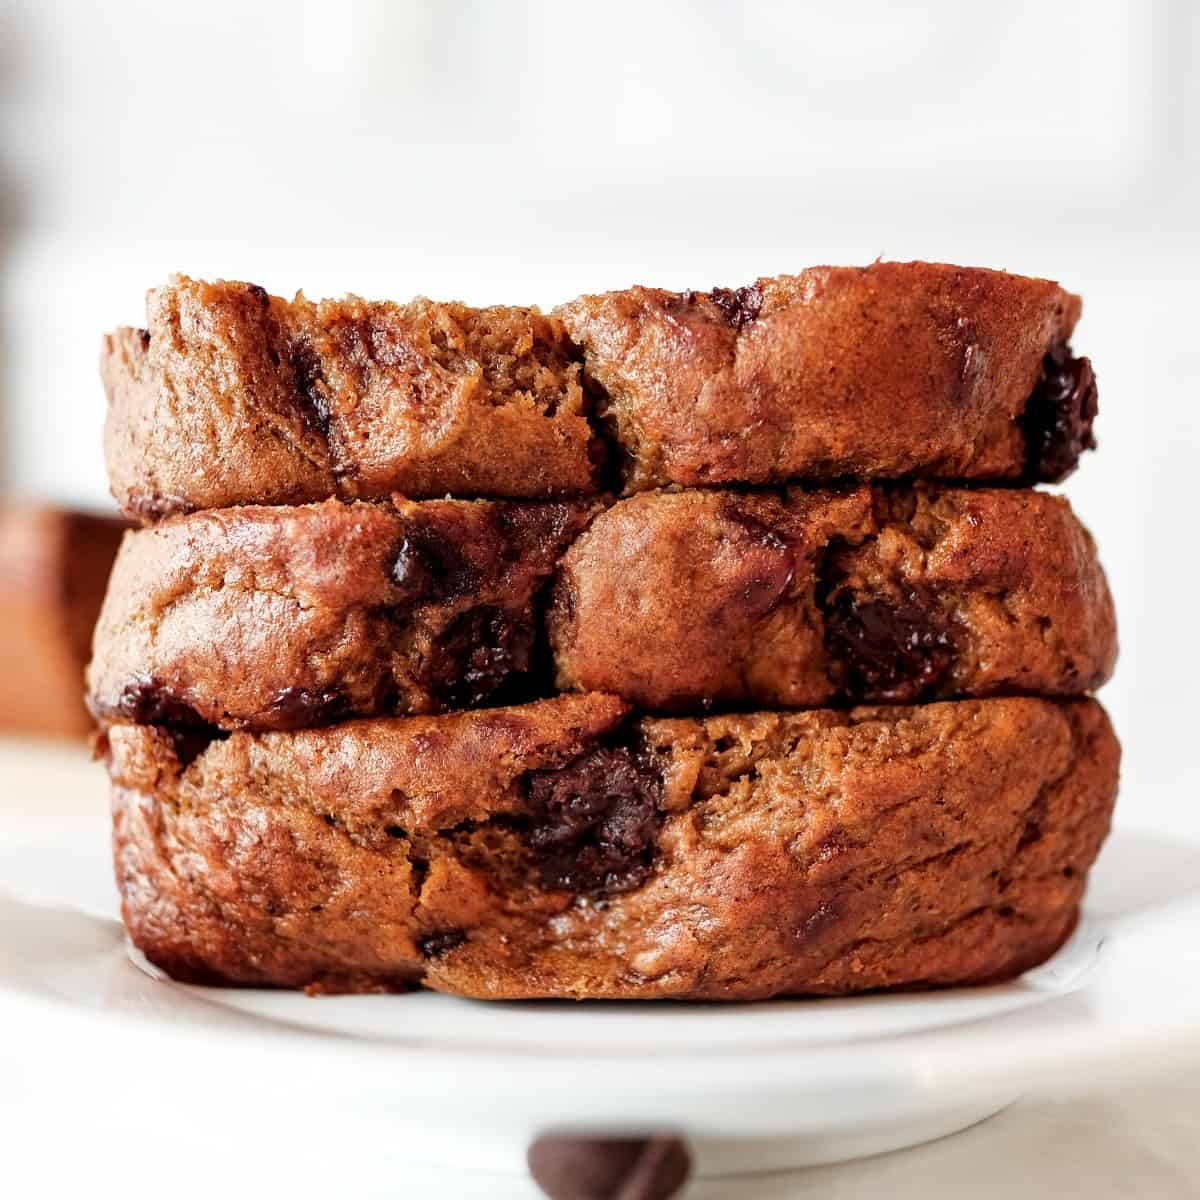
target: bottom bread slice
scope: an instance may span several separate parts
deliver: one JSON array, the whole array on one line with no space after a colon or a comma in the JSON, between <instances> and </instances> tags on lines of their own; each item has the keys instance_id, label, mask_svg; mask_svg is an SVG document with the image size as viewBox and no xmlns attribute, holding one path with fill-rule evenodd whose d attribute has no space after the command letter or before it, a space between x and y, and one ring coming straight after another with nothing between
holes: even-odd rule
<instances>
[{"instance_id":1,"label":"bottom bread slice","mask_svg":"<svg viewBox=\"0 0 1200 1200\"><path fill-rule=\"evenodd\" d=\"M398 990L417 985L479 998L662 998L728 1000L987 982L1013 976L1047 958L1073 929L1087 874L1106 834L1117 787L1119 746L1097 702L1008 698L923 705L667 719L632 716L618 699L595 693L445 716L364 720L308 731L228 736L206 744L151 726L113 726L101 740L113 784L115 867L129 934L150 960L180 980L347 991Z\"/></svg>"}]
</instances>

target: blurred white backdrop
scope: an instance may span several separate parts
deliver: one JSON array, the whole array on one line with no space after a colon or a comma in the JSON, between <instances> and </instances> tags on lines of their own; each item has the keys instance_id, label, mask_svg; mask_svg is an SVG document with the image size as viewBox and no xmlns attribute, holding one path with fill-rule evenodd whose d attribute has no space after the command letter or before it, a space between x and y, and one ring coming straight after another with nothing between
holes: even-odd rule
<instances>
[{"instance_id":1,"label":"blurred white backdrop","mask_svg":"<svg viewBox=\"0 0 1200 1200\"><path fill-rule=\"evenodd\" d=\"M97 505L107 500L98 441L104 406L95 370L100 331L141 319L143 291L173 272L252 279L273 291L551 303L580 292L644 281L671 287L729 285L819 262L921 257L1000 267L1057 278L1086 297L1076 348L1094 358L1101 386L1100 449L1067 485L1075 506L1096 533L1117 594L1124 650L1117 680L1104 694L1128 746L1123 820L1135 823L1194 804L1200 770L1191 760L1191 689L1200 671L1191 614L1194 590L1192 488L1200 461L1200 349L1192 321L1200 248L1200 7L1187 0L1012 0L1004 5L847 0L840 4L532 0L175 2L112 0L105 4L0 0L4 254L0 309L3 472L9 489Z\"/></svg>"}]
</instances>

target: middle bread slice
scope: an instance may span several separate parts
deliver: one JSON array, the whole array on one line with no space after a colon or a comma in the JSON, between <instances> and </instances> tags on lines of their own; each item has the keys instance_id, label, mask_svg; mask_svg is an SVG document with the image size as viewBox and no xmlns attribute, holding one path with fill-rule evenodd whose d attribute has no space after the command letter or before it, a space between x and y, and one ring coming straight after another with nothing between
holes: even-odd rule
<instances>
[{"instance_id":1,"label":"middle bread slice","mask_svg":"<svg viewBox=\"0 0 1200 1200\"><path fill-rule=\"evenodd\" d=\"M1113 606L1091 537L1060 497L1029 490L918 486L648 493L616 502L396 501L232 508L176 517L125 536L98 626L88 684L91 709L103 720L186 723L256 731L310 726L358 716L429 713L532 698L558 689L607 691L649 710L682 711L718 707L792 708L841 702L916 701L1013 693L1071 696L1087 692L1107 680L1117 655Z\"/></svg>"}]
</instances>

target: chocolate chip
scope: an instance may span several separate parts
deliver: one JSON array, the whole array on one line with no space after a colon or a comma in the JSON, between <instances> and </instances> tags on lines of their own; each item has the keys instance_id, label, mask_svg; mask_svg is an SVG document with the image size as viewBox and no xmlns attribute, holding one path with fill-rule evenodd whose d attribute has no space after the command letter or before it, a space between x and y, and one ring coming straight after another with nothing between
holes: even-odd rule
<instances>
[{"instance_id":1,"label":"chocolate chip","mask_svg":"<svg viewBox=\"0 0 1200 1200\"><path fill-rule=\"evenodd\" d=\"M787 551L792 548L793 542L771 524L764 520L742 502L742 498L734 496L726 496L721 507L721 516L740 527L744 531L757 543L767 549L775 551Z\"/></svg>"},{"instance_id":2,"label":"chocolate chip","mask_svg":"<svg viewBox=\"0 0 1200 1200\"><path fill-rule=\"evenodd\" d=\"M639 887L651 875L658 831L661 826L661 778L649 764L638 759L628 747L593 749L562 768L531 773L528 796L535 816L526 836L537 857L539 873L544 887L596 895L619 893Z\"/></svg>"},{"instance_id":3,"label":"chocolate chip","mask_svg":"<svg viewBox=\"0 0 1200 1200\"><path fill-rule=\"evenodd\" d=\"M646 1138L603 1138L549 1132L537 1138L528 1149L527 1160L531 1176L550 1200L666 1200L678 1194L690 1174L691 1160L686 1144L681 1138L663 1135Z\"/></svg>"},{"instance_id":4,"label":"chocolate chip","mask_svg":"<svg viewBox=\"0 0 1200 1200\"><path fill-rule=\"evenodd\" d=\"M148 350L151 343L151 335L148 329L142 328L137 328L136 333L141 343L143 350Z\"/></svg>"},{"instance_id":5,"label":"chocolate chip","mask_svg":"<svg viewBox=\"0 0 1200 1200\"><path fill-rule=\"evenodd\" d=\"M455 949L466 941L466 933L461 928L436 932L419 939L417 945L423 957L427 959L439 957Z\"/></svg>"},{"instance_id":6,"label":"chocolate chip","mask_svg":"<svg viewBox=\"0 0 1200 1200\"><path fill-rule=\"evenodd\" d=\"M392 568L392 579L405 590L409 599L452 603L477 591L481 581L480 573L470 560L459 551L437 523L413 519L407 523Z\"/></svg>"},{"instance_id":7,"label":"chocolate chip","mask_svg":"<svg viewBox=\"0 0 1200 1200\"><path fill-rule=\"evenodd\" d=\"M764 300L763 294L757 284L736 289L714 288L710 293L710 297L714 304L721 310L729 324L740 331L759 316Z\"/></svg>"},{"instance_id":8,"label":"chocolate chip","mask_svg":"<svg viewBox=\"0 0 1200 1200\"><path fill-rule=\"evenodd\" d=\"M321 360L309 342L300 341L291 348L289 356L297 398L297 405L303 422L310 431L324 435L328 434L331 411L324 389L325 384Z\"/></svg>"},{"instance_id":9,"label":"chocolate chip","mask_svg":"<svg viewBox=\"0 0 1200 1200\"><path fill-rule=\"evenodd\" d=\"M122 689L115 706L115 714L137 724L155 725L166 729L172 739L179 762L185 767L195 760L213 741L222 739L228 735L203 719L197 711L165 686L150 677L139 677L128 681Z\"/></svg>"},{"instance_id":10,"label":"chocolate chip","mask_svg":"<svg viewBox=\"0 0 1200 1200\"><path fill-rule=\"evenodd\" d=\"M225 740L228 735L214 726L206 726L195 729L173 728L168 731L171 737L177 758L182 767L186 768L193 762L215 741Z\"/></svg>"},{"instance_id":11,"label":"chocolate chip","mask_svg":"<svg viewBox=\"0 0 1200 1200\"><path fill-rule=\"evenodd\" d=\"M547 503L506 503L495 507L492 523L498 539L498 555L504 562L516 562L522 557L549 547L555 552L561 549L571 529L578 527L579 506L565 503L551 502Z\"/></svg>"},{"instance_id":12,"label":"chocolate chip","mask_svg":"<svg viewBox=\"0 0 1200 1200\"><path fill-rule=\"evenodd\" d=\"M1051 348L1044 358L1042 375L1027 404L1023 420L1026 439L1027 475L1033 481L1058 482L1074 470L1082 451L1096 448L1093 425L1098 412L1098 392L1094 374L1089 359L1072 357L1065 343Z\"/></svg>"},{"instance_id":13,"label":"chocolate chip","mask_svg":"<svg viewBox=\"0 0 1200 1200\"><path fill-rule=\"evenodd\" d=\"M844 667L843 690L852 697L904 702L919 699L943 677L953 662L956 651L949 625L932 603L913 594L902 600L865 599L845 590L825 604L825 639L828 650Z\"/></svg>"},{"instance_id":14,"label":"chocolate chip","mask_svg":"<svg viewBox=\"0 0 1200 1200\"><path fill-rule=\"evenodd\" d=\"M121 690L115 709L119 715L135 723L193 728L201 727L206 724L197 711L164 685L150 677L140 676L129 680Z\"/></svg>"},{"instance_id":15,"label":"chocolate chip","mask_svg":"<svg viewBox=\"0 0 1200 1200\"><path fill-rule=\"evenodd\" d=\"M259 285L251 283L245 285L248 293L260 303L264 308L268 307L270 297L266 289Z\"/></svg>"},{"instance_id":16,"label":"chocolate chip","mask_svg":"<svg viewBox=\"0 0 1200 1200\"><path fill-rule=\"evenodd\" d=\"M261 722L262 727L277 730L297 729L330 724L347 718L351 713L351 707L345 695L338 688L316 691L298 687L290 687L277 692L265 708Z\"/></svg>"},{"instance_id":17,"label":"chocolate chip","mask_svg":"<svg viewBox=\"0 0 1200 1200\"><path fill-rule=\"evenodd\" d=\"M463 612L434 642L424 667L423 682L435 698L449 708L475 708L493 698L512 676L529 672L534 648L534 633L530 622L506 611L486 606Z\"/></svg>"}]
</instances>

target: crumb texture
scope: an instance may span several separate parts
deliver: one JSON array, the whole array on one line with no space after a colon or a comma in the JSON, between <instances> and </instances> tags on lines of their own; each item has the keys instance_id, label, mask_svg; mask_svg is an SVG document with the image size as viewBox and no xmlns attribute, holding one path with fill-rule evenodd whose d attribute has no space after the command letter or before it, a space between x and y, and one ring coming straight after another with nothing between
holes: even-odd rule
<instances>
[{"instance_id":1,"label":"crumb texture","mask_svg":"<svg viewBox=\"0 0 1200 1200\"><path fill-rule=\"evenodd\" d=\"M1068 349L1081 301L1050 281L939 264L879 262L864 268L819 267L731 289L677 293L643 287L575 299L547 316L529 307L470 308L458 303L282 300L253 284L175 279L149 293L145 329L122 328L104 339L101 366L109 404L105 440L111 487L124 510L147 521L188 509L381 497L398 490L411 497L555 498L592 493L615 471L628 492L660 486L904 478L1037 481L1062 478L1092 445L1097 393L1091 365Z\"/></svg>"},{"instance_id":2,"label":"crumb texture","mask_svg":"<svg viewBox=\"0 0 1200 1200\"><path fill-rule=\"evenodd\" d=\"M378 713L426 713L496 702L546 689L533 681L541 636L541 595L562 552L586 521L591 507L581 502L397 501L388 504L330 501L310 506L214 510L173 518L130 535L120 555L97 630L88 681L91 708L102 719L260 729L296 728Z\"/></svg>"},{"instance_id":3,"label":"crumb texture","mask_svg":"<svg viewBox=\"0 0 1200 1200\"><path fill-rule=\"evenodd\" d=\"M111 486L119 503L133 515L153 520L172 512L249 503L296 504L338 495L348 499L385 496L397 490L411 496L559 496L593 491L597 448L586 414L580 374L560 321L529 308L474 308L419 299L403 305L357 299L312 303L301 295L289 302L244 283L207 283L180 276L148 294L146 329L122 329L103 340L101 367L109 403L105 439Z\"/></svg>"},{"instance_id":4,"label":"crumb texture","mask_svg":"<svg viewBox=\"0 0 1200 1200\"><path fill-rule=\"evenodd\" d=\"M1085 388L1040 385L1069 355L1065 348L1080 312L1080 299L1048 281L939 264L878 262L864 268L818 267L737 289L676 293L645 287L581 298L558 309L572 338L582 347L588 379L604 396L598 412L610 423L628 466L624 485L630 492L667 484L757 483L854 478L1024 479L1062 477L1089 442L1096 397L1089 364ZM1040 440L1031 454L1024 415L1035 391L1043 398L1032 436Z\"/></svg>"},{"instance_id":5,"label":"crumb texture","mask_svg":"<svg viewBox=\"0 0 1200 1200\"><path fill-rule=\"evenodd\" d=\"M588 693L517 707L443 716L351 722L326 729L217 738L184 763L170 732L146 726L114 725L104 741L115 800L114 852L125 917L136 945L173 976L190 980L358 991L426 986L466 996L739 999L984 982L1012 976L1049 956L1072 929L1089 869L1106 832L1117 782L1119 748L1096 702L1013 699L704 718L631 718L618 699Z\"/></svg>"},{"instance_id":6,"label":"crumb texture","mask_svg":"<svg viewBox=\"0 0 1200 1200\"><path fill-rule=\"evenodd\" d=\"M709 491L647 493L623 500L600 515L566 552L556 579L548 621L560 686L612 691L649 710L694 711L704 705L801 708L837 700L902 702L1005 693L1075 695L1095 689L1111 675L1118 645L1112 600L1090 536L1062 498L1028 490L861 486L779 494Z\"/></svg>"}]
</instances>

